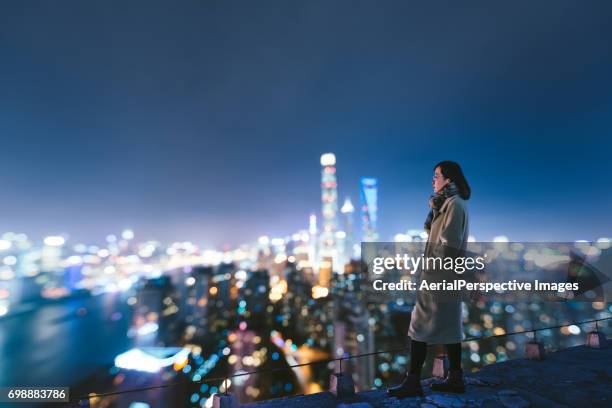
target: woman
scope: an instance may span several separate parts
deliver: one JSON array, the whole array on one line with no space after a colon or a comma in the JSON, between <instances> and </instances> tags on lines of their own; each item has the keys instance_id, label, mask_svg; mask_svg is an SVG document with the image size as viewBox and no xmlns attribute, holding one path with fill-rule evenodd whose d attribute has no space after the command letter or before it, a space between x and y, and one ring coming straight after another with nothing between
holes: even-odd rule
<instances>
[{"instance_id":1,"label":"woman","mask_svg":"<svg viewBox=\"0 0 612 408\"><path fill-rule=\"evenodd\" d=\"M461 366L461 342L463 338L463 330L461 316L461 296L446 296L440 297L430 292L418 291L416 302L412 315L408 335L411 339L411 358L409 372L401 384L387 390L388 394L399 398L423 395L420 380L421 370L425 361L428 344L445 344L449 360L449 374L442 382L431 385L432 390L461 393L465 392L465 388ZM433 187L434 193L429 200L430 210L425 223L425 228L429 233L425 256L458 256L466 247L468 236L468 219L466 203L471 194L471 189L459 165L451 161L443 161L434 166ZM435 271L423 271L422 278L433 277L440 272Z\"/></svg>"}]
</instances>

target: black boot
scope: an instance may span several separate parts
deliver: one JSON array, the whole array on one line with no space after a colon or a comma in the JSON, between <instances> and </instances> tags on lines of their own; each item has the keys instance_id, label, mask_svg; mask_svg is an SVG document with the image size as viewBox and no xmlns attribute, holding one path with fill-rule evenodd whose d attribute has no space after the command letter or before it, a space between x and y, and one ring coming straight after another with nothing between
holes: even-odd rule
<instances>
[{"instance_id":1,"label":"black boot","mask_svg":"<svg viewBox=\"0 0 612 408\"><path fill-rule=\"evenodd\" d=\"M449 370L447 378L441 382L437 383L432 383L430 386L431 389L435 391L447 392L456 393L465 393L465 385L463 376L463 372L460 368L459 370Z\"/></svg>"},{"instance_id":2,"label":"black boot","mask_svg":"<svg viewBox=\"0 0 612 408\"><path fill-rule=\"evenodd\" d=\"M387 390L387 395L391 397L403 398L408 397L422 397L424 394L420 382L420 377L415 374L408 374L400 384Z\"/></svg>"}]
</instances>

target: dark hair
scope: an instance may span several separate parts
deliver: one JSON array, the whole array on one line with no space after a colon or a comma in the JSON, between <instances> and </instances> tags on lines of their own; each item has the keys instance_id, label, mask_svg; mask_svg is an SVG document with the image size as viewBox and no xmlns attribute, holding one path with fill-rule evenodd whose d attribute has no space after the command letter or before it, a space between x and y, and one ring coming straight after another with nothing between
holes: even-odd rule
<instances>
[{"instance_id":1,"label":"dark hair","mask_svg":"<svg viewBox=\"0 0 612 408\"><path fill-rule=\"evenodd\" d=\"M471 189L465 177L461 168L458 163L451 161L442 161L434 166L434 170L439 167L441 172L444 177L449 179L454 182L458 189L460 197L466 200L470 198L471 194Z\"/></svg>"}]
</instances>

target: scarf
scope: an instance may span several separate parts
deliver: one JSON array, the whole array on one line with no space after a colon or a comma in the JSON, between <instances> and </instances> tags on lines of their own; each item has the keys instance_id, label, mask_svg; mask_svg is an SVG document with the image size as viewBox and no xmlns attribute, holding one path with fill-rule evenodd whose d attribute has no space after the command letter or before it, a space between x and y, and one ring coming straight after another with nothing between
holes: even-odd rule
<instances>
[{"instance_id":1,"label":"scarf","mask_svg":"<svg viewBox=\"0 0 612 408\"><path fill-rule=\"evenodd\" d=\"M454 182L449 182L441 191L430 196L429 201L430 210L426 218L424 226L425 230L429 233L433 219L437 216L440 209L448 198L453 196L459 193L458 189Z\"/></svg>"}]
</instances>

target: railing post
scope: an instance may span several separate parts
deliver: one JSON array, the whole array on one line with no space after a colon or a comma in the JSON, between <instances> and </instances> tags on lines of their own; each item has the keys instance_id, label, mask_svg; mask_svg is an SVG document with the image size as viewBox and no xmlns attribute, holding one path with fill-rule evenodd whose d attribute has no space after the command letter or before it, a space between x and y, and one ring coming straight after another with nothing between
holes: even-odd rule
<instances>
[{"instance_id":1,"label":"railing post","mask_svg":"<svg viewBox=\"0 0 612 408\"><path fill-rule=\"evenodd\" d=\"M543 343L537 341L536 334L536 330L533 330L533 339L526 343L525 350L525 357L528 359L540 360L544 359L545 351Z\"/></svg>"},{"instance_id":2,"label":"railing post","mask_svg":"<svg viewBox=\"0 0 612 408\"><path fill-rule=\"evenodd\" d=\"M239 404L237 399L234 395L230 394L217 394L219 393L213 395L213 408L238 408Z\"/></svg>"},{"instance_id":3,"label":"railing post","mask_svg":"<svg viewBox=\"0 0 612 408\"><path fill-rule=\"evenodd\" d=\"M607 339L604 333L599 331L598 325L598 321L595 321L595 330L591 331L587 333L587 339L586 346L593 348L603 348L607 347Z\"/></svg>"},{"instance_id":4,"label":"railing post","mask_svg":"<svg viewBox=\"0 0 612 408\"><path fill-rule=\"evenodd\" d=\"M329 391L338 398L340 399L352 396L355 394L355 386L352 377L349 373L342 373L342 362L343 358L341 357L339 360L339 366L340 372L335 373L331 374Z\"/></svg>"},{"instance_id":5,"label":"railing post","mask_svg":"<svg viewBox=\"0 0 612 408\"><path fill-rule=\"evenodd\" d=\"M229 386L228 383L228 378L225 378L223 382L224 394L219 394L217 393L213 395L213 408L239 408L239 402L235 395L229 394L228 391Z\"/></svg>"}]
</instances>

